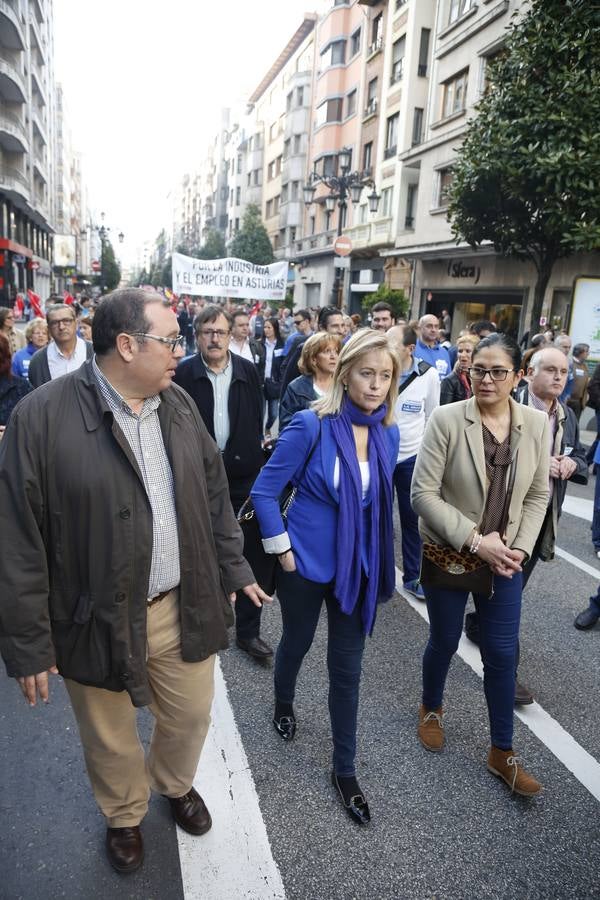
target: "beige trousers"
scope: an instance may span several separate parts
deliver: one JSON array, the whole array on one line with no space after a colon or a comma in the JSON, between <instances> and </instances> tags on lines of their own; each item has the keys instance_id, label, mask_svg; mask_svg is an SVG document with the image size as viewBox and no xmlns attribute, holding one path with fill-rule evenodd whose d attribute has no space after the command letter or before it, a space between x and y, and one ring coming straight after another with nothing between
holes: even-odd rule
<instances>
[{"instance_id":1,"label":"beige trousers","mask_svg":"<svg viewBox=\"0 0 600 900\"><path fill-rule=\"evenodd\" d=\"M214 655L199 663L188 663L181 660L178 591L174 591L148 609L147 648L147 671L154 698L150 706L155 722L147 759L140 741L136 721L136 711L127 692L113 692L65 679L80 733L88 773L96 800L110 828L137 826L147 812L150 789L170 797L183 797L191 788L210 722L210 712L214 690Z\"/></svg>"}]
</instances>

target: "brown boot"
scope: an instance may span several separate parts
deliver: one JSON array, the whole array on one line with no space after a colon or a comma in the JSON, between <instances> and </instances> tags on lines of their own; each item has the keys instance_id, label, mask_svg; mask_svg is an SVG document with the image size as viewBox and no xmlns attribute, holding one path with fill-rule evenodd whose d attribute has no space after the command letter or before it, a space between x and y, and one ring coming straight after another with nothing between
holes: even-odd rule
<instances>
[{"instance_id":1,"label":"brown boot","mask_svg":"<svg viewBox=\"0 0 600 900\"><path fill-rule=\"evenodd\" d=\"M444 744L444 733L442 721L442 707L429 711L421 704L419 711L419 723L417 731L418 736L423 746L428 750L434 752L439 752L442 748Z\"/></svg>"},{"instance_id":2,"label":"brown boot","mask_svg":"<svg viewBox=\"0 0 600 900\"><path fill-rule=\"evenodd\" d=\"M512 750L502 750L492 745L488 758L487 766L488 770L505 781L512 791L526 797L534 797L542 791L542 785L531 775L524 770L519 759Z\"/></svg>"}]
</instances>

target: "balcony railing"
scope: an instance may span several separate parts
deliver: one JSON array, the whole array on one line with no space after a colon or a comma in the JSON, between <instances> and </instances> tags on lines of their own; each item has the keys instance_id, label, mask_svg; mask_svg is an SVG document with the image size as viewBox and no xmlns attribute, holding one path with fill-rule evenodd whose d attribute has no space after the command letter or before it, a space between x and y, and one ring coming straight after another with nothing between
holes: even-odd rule
<instances>
[{"instance_id":1,"label":"balcony railing","mask_svg":"<svg viewBox=\"0 0 600 900\"><path fill-rule=\"evenodd\" d=\"M10 92L3 86L3 92L6 98L11 101L20 102L24 103L27 99L27 94L25 80L21 72L13 65L5 59L0 58L0 74L9 79L13 84L14 88Z\"/></svg>"},{"instance_id":2,"label":"balcony railing","mask_svg":"<svg viewBox=\"0 0 600 900\"><path fill-rule=\"evenodd\" d=\"M393 63L390 80L390 85L393 85L397 83L402 80L403 74L404 62L403 58Z\"/></svg>"},{"instance_id":3,"label":"balcony railing","mask_svg":"<svg viewBox=\"0 0 600 900\"><path fill-rule=\"evenodd\" d=\"M373 41L368 47L367 52L367 60L368 60L383 49L383 38L380 36Z\"/></svg>"},{"instance_id":4,"label":"balcony railing","mask_svg":"<svg viewBox=\"0 0 600 900\"><path fill-rule=\"evenodd\" d=\"M16 38L20 43L19 50L24 50L26 46L20 20L18 15L10 4L4 0L0 0L0 17L2 17L7 21L8 25L1 26L0 30L8 29L7 37L11 36L12 40L7 46L15 46L12 42Z\"/></svg>"},{"instance_id":5,"label":"balcony railing","mask_svg":"<svg viewBox=\"0 0 600 900\"><path fill-rule=\"evenodd\" d=\"M29 181L24 173L17 169L5 166L0 166L0 187L5 190L11 191L17 193L28 201L30 196L30 186Z\"/></svg>"},{"instance_id":6,"label":"balcony railing","mask_svg":"<svg viewBox=\"0 0 600 900\"><path fill-rule=\"evenodd\" d=\"M0 131L3 131L10 135L21 144L21 148L22 152L27 152L29 146L27 132L24 124L21 118L16 114L0 105Z\"/></svg>"},{"instance_id":7,"label":"balcony railing","mask_svg":"<svg viewBox=\"0 0 600 900\"><path fill-rule=\"evenodd\" d=\"M367 103L365 109L363 118L367 118L376 114L378 106L378 102L377 98L371 98Z\"/></svg>"},{"instance_id":8,"label":"balcony railing","mask_svg":"<svg viewBox=\"0 0 600 900\"><path fill-rule=\"evenodd\" d=\"M397 145L393 145L384 149L384 159L389 159L397 155Z\"/></svg>"},{"instance_id":9,"label":"balcony railing","mask_svg":"<svg viewBox=\"0 0 600 900\"><path fill-rule=\"evenodd\" d=\"M328 248L332 246L337 234L336 230L333 229L307 236L302 239L295 242L296 253L300 254Z\"/></svg>"},{"instance_id":10,"label":"balcony railing","mask_svg":"<svg viewBox=\"0 0 600 900\"><path fill-rule=\"evenodd\" d=\"M366 223L361 223L344 229L344 234L350 238L355 249L371 246L381 246L393 243L394 239L392 232L392 218L388 216Z\"/></svg>"}]
</instances>

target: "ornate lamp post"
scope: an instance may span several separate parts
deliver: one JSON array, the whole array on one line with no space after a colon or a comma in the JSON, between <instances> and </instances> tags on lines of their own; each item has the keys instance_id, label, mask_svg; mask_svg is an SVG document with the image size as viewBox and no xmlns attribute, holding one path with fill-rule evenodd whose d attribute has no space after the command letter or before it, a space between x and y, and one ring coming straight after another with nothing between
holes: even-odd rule
<instances>
[{"instance_id":1,"label":"ornate lamp post","mask_svg":"<svg viewBox=\"0 0 600 900\"><path fill-rule=\"evenodd\" d=\"M337 237L341 236L345 220L349 197L353 204L359 204L364 187L372 187L371 192L368 196L369 209L372 214L377 212L380 196L376 190L374 181L366 172L350 171L351 157L351 150L343 147L337 154L337 169L339 174L333 175L320 175L314 170L307 183L303 187L304 201L307 208L314 202L317 185L321 183L330 189L324 200L326 211L332 214L337 203L338 208L337 229ZM337 267L335 273L334 285L332 293L332 304L339 308L343 307L341 293L343 274L341 267Z\"/></svg>"}]
</instances>

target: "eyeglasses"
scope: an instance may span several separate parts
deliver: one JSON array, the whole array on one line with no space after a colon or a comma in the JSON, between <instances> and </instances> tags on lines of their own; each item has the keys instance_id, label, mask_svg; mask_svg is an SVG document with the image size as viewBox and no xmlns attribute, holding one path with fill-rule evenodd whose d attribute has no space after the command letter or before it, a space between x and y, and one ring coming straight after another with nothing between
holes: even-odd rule
<instances>
[{"instance_id":1,"label":"eyeglasses","mask_svg":"<svg viewBox=\"0 0 600 900\"><path fill-rule=\"evenodd\" d=\"M294 319L294 325L298 326L301 325L304 320L302 319L297 319L299 320Z\"/></svg>"},{"instance_id":2,"label":"eyeglasses","mask_svg":"<svg viewBox=\"0 0 600 900\"><path fill-rule=\"evenodd\" d=\"M69 317L71 318L53 319L48 322L48 327L52 328L60 326L68 326L76 324L75 318Z\"/></svg>"},{"instance_id":3,"label":"eyeglasses","mask_svg":"<svg viewBox=\"0 0 600 900\"><path fill-rule=\"evenodd\" d=\"M473 381L483 381L486 375L489 375L492 381L496 382L505 381L509 373L514 371L514 369L507 369L498 367L494 367L490 369L475 366L469 368L468 371L470 376Z\"/></svg>"},{"instance_id":4,"label":"eyeglasses","mask_svg":"<svg viewBox=\"0 0 600 900\"><path fill-rule=\"evenodd\" d=\"M200 333L203 337L208 338L216 337L223 338L227 336L231 332L217 329L202 329Z\"/></svg>"},{"instance_id":5,"label":"eyeglasses","mask_svg":"<svg viewBox=\"0 0 600 900\"><path fill-rule=\"evenodd\" d=\"M162 343L169 346L172 354L178 349L182 349L185 344L185 335L179 335L173 339L146 333L132 333L132 336L137 336L151 339Z\"/></svg>"}]
</instances>

